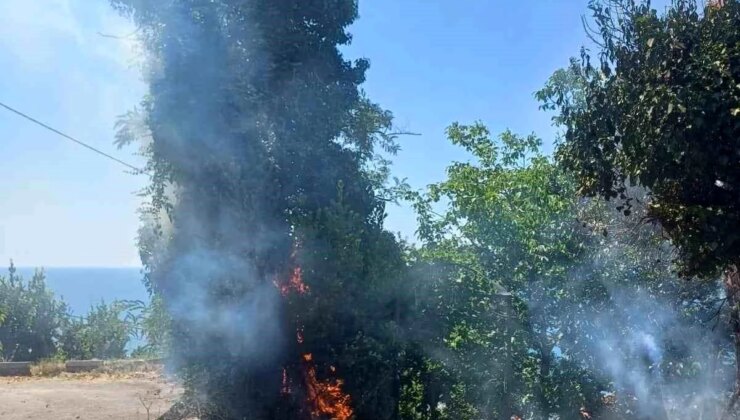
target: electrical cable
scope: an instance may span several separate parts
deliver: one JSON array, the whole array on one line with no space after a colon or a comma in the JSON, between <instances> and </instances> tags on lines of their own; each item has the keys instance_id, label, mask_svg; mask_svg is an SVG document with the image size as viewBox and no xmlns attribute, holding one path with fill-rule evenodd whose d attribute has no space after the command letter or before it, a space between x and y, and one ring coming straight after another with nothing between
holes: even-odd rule
<instances>
[{"instance_id":1,"label":"electrical cable","mask_svg":"<svg viewBox=\"0 0 740 420\"><path fill-rule=\"evenodd\" d=\"M13 113L46 129L64 138L90 150L100 155L116 162L138 173L146 173L145 171L137 167L119 159L98 149L72 137L28 115L0 101L0 106Z\"/></svg>"}]
</instances>

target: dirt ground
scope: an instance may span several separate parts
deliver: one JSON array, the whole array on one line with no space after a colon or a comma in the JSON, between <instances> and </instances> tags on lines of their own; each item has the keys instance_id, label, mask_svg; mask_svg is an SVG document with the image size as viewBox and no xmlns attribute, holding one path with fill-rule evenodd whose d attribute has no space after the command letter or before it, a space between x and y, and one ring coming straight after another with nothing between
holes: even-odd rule
<instances>
[{"instance_id":1,"label":"dirt ground","mask_svg":"<svg viewBox=\"0 0 740 420\"><path fill-rule=\"evenodd\" d=\"M170 408L182 391L179 387L163 380L158 375L120 376L102 376L69 375L51 378L0 378L0 419L7 420L87 420L108 419L153 420Z\"/></svg>"}]
</instances>

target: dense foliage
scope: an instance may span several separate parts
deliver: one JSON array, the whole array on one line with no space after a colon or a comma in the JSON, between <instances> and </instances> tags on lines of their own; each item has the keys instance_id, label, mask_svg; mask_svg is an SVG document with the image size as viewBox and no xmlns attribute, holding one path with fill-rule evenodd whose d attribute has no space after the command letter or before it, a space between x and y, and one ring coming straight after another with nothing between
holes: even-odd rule
<instances>
[{"instance_id":1,"label":"dense foliage","mask_svg":"<svg viewBox=\"0 0 740 420\"><path fill-rule=\"evenodd\" d=\"M676 1L665 15L660 15L646 3L630 0L592 1L596 27L594 34L599 45L598 63L593 63L585 52L581 62L574 62L570 73L581 77L578 93L583 101L572 101L573 90L554 89L545 96L546 106L559 109L559 120L566 128L565 139L557 154L565 168L576 174L580 190L583 194L626 199L625 188L631 182L650 189L649 217L659 220L681 253L678 263L685 274L712 275L738 261L740 250L740 197L737 186L740 182L736 156L740 139L740 2L727 0L722 7L709 5L702 12L694 1Z\"/></svg>"},{"instance_id":2,"label":"dense foliage","mask_svg":"<svg viewBox=\"0 0 740 420\"><path fill-rule=\"evenodd\" d=\"M6 277L0 277L0 307L4 309L6 315L0 324L0 344L2 351L2 360L19 361L35 361L54 356L57 352L57 345L62 335L64 324L69 316L66 305L55 297L51 291L46 288L44 271L36 271L32 278L27 281L17 274L12 262Z\"/></svg>"},{"instance_id":3,"label":"dense foliage","mask_svg":"<svg viewBox=\"0 0 740 420\"><path fill-rule=\"evenodd\" d=\"M523 137L507 132L493 140L484 125L462 126L455 123L448 131L451 141L466 148L475 158L475 163L456 163L448 168L448 180L431 186L427 194L413 196L420 216L421 247L415 254L415 266L424 276L418 285L424 292L417 295L422 316L414 327L428 351L429 366L420 371L446 378L446 393L435 394L425 405L446 407L436 414L441 418L508 418L515 414L525 418L577 418L584 413L624 416L631 412L649 418L667 418L661 397L703 400L702 390L689 385L700 379L711 377L722 385L716 365L728 359L728 341L703 328L718 308L716 283L681 284L670 272L670 247L654 228L638 222L644 210L635 205L632 219L610 210L602 201L578 199L573 178L539 151L539 140L533 136ZM706 337L716 357L705 357L682 338L687 330ZM642 333L667 350L658 357L634 342ZM710 413L717 401L706 400L694 407L697 413ZM620 395L618 405L604 399L605 391ZM415 386L421 390L433 384L422 381ZM661 371L654 379L648 371ZM662 389L669 379L673 388ZM645 401L659 401L647 406Z\"/></svg>"},{"instance_id":4,"label":"dense foliage","mask_svg":"<svg viewBox=\"0 0 740 420\"><path fill-rule=\"evenodd\" d=\"M556 154L565 169L574 172L581 194L623 200L619 208L629 215L634 201L627 189L630 184L644 186L648 191L646 217L659 223L679 251L675 260L683 276L715 277L722 270L726 271L725 285L732 329L735 336L738 370L736 392L731 404L740 396L740 302L737 298L740 285L737 268L740 257L740 195L737 187L740 177L737 167L740 140L740 2L732 0L707 3L703 8L692 0L675 0L666 14L660 15L646 2L631 0L591 1L595 24L592 34L598 48L598 63L592 63L590 55L584 52L581 61L572 61L570 69L561 72L540 94L546 108L558 110L556 121L565 128L564 140ZM568 73L577 84L560 83Z\"/></svg>"},{"instance_id":5,"label":"dense foliage","mask_svg":"<svg viewBox=\"0 0 740 420\"><path fill-rule=\"evenodd\" d=\"M123 302L115 302L108 304L102 302L90 308L85 318L70 317L64 326L60 341L59 350L64 358L84 360L93 359L120 359L126 356L126 347L132 335L133 325L123 318L127 305Z\"/></svg>"},{"instance_id":6,"label":"dense foliage","mask_svg":"<svg viewBox=\"0 0 740 420\"><path fill-rule=\"evenodd\" d=\"M116 301L109 304L103 302L91 308L85 318L72 315L64 301L55 296L46 286L44 272L38 269L28 281L18 274L11 262L7 277L0 276L0 307L4 316L0 317L0 360L13 361L38 361L49 358L72 359L107 359L122 358L126 356L126 347L135 331L140 328L140 318L132 311L134 307L131 302Z\"/></svg>"}]
</instances>

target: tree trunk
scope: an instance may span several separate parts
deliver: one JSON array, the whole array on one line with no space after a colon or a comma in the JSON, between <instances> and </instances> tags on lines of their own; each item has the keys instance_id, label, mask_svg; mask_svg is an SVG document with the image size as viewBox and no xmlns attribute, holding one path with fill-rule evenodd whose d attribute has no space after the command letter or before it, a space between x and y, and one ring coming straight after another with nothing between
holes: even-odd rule
<instances>
[{"instance_id":1,"label":"tree trunk","mask_svg":"<svg viewBox=\"0 0 740 420\"><path fill-rule=\"evenodd\" d=\"M731 418L736 404L740 395L740 309L739 305L740 295L740 274L738 271L737 266L733 264L725 271L724 281L727 303L730 309L730 328L733 335L735 347L736 371L734 391L723 416L723 419Z\"/></svg>"}]
</instances>

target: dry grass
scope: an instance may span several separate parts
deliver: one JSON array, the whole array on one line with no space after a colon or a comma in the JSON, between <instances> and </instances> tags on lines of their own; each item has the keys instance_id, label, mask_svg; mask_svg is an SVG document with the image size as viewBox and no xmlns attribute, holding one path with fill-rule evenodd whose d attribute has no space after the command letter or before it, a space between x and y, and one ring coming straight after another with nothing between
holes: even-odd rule
<instances>
[{"instance_id":1,"label":"dry grass","mask_svg":"<svg viewBox=\"0 0 740 420\"><path fill-rule=\"evenodd\" d=\"M149 380L164 377L164 369L162 364L159 360L154 362L139 360L123 360L105 361L101 367L92 371L72 373L65 370L65 362L57 360L43 360L31 366L31 377L41 378L80 379L82 380L103 379L117 380L118 379L145 379Z\"/></svg>"},{"instance_id":2,"label":"dry grass","mask_svg":"<svg viewBox=\"0 0 740 420\"><path fill-rule=\"evenodd\" d=\"M146 379L151 380L164 377L164 369L163 365L144 361L128 360L120 360L116 361L106 361L101 368L89 372L73 373L63 373L62 376L70 378L93 379Z\"/></svg>"},{"instance_id":3,"label":"dry grass","mask_svg":"<svg viewBox=\"0 0 740 420\"><path fill-rule=\"evenodd\" d=\"M65 371L65 363L61 361L53 359L43 360L34 364L30 367L31 375L37 377L53 377L59 375Z\"/></svg>"}]
</instances>

